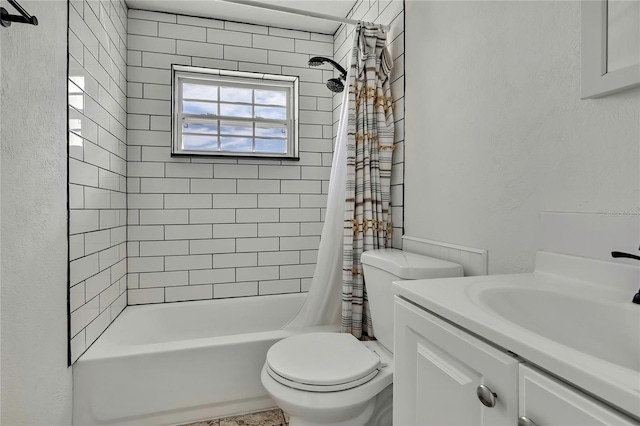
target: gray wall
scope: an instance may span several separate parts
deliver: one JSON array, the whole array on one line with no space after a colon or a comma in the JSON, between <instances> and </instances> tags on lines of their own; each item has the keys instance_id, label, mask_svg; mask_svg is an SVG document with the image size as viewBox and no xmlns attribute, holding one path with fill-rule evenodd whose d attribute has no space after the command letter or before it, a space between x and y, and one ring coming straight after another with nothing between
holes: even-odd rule
<instances>
[{"instance_id":1,"label":"gray wall","mask_svg":"<svg viewBox=\"0 0 640 426\"><path fill-rule=\"evenodd\" d=\"M2 281L0 297L2 349L1 354L1 423L8 425L71 425L72 380L71 370L67 365L67 212L65 203L67 190L66 107L66 61L67 3L63 1L20 1L26 10L37 17L40 23L37 27L18 24L0 30L1 131L1 189Z\"/></svg>"},{"instance_id":2,"label":"gray wall","mask_svg":"<svg viewBox=\"0 0 640 426\"><path fill-rule=\"evenodd\" d=\"M633 89L599 99L580 100L580 2L533 1L529 2L442 2L407 1L406 5L407 63L407 135L405 229L407 235L489 250L489 274L531 271L541 231L539 217L540 211L638 213L640 205L639 141L640 137L640 88Z\"/></svg>"}]
</instances>

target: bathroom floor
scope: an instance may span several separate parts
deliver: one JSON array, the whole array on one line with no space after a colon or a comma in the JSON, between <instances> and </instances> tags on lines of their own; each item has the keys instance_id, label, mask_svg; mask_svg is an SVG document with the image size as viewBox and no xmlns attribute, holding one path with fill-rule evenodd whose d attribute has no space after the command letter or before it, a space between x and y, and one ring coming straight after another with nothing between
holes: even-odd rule
<instances>
[{"instance_id":1,"label":"bathroom floor","mask_svg":"<svg viewBox=\"0 0 640 426\"><path fill-rule=\"evenodd\" d=\"M287 426L289 423L289 416L280 409L274 409L265 411L230 417L209 420L186 424L181 426Z\"/></svg>"}]
</instances>

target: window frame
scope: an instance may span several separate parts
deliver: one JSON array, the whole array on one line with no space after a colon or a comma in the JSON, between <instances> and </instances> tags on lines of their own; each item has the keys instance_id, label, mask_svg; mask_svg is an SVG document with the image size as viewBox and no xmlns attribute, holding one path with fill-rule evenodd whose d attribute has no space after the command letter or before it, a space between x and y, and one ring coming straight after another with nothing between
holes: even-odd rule
<instances>
[{"instance_id":1,"label":"window frame","mask_svg":"<svg viewBox=\"0 0 640 426\"><path fill-rule=\"evenodd\" d=\"M172 65L171 127L172 131L172 156L261 158L287 160L299 160L299 142L298 138L299 116L298 96L299 90L299 80L297 76L276 75L260 73L213 69L192 66ZM228 87L249 88L255 90L286 89L286 116L285 120L248 117L237 117L220 115L220 105L227 102L223 102L219 99L209 102L217 104L218 108L217 114L211 114L211 118L203 115L182 113L182 97L183 84L188 82L219 87ZM247 137L252 138L253 150L249 152L234 151L184 150L182 146L182 124L185 120L189 122L195 122L203 124L215 122L218 128L218 148L221 144L220 123L227 121L251 123L253 127L253 134ZM269 139L269 137L256 137L255 132L255 124L273 124L286 126L287 132L286 147L287 153L265 152L255 152L255 139ZM239 105L264 106L255 104L255 91L251 103L231 101L231 104ZM195 100L199 102L208 102L205 100Z\"/></svg>"}]
</instances>

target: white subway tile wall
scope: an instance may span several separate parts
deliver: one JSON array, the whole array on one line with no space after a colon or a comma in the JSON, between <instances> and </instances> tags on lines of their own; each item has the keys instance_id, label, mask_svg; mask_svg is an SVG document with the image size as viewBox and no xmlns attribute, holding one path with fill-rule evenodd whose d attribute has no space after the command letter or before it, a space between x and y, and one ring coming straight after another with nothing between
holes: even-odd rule
<instances>
[{"instance_id":1,"label":"white subway tile wall","mask_svg":"<svg viewBox=\"0 0 640 426\"><path fill-rule=\"evenodd\" d=\"M69 188L70 304L71 356L73 362L88 348L127 305L126 282L126 213L127 101L127 6L123 0L99 1L79 1L69 2Z\"/></svg>"},{"instance_id":2,"label":"white subway tile wall","mask_svg":"<svg viewBox=\"0 0 640 426\"><path fill-rule=\"evenodd\" d=\"M131 9L128 16L128 163L128 301L130 305L286 293L307 291L314 270L324 214L332 157L332 94L323 83L330 76L326 69L309 68L307 61L315 55L333 56L333 36L253 25L135 10ZM300 76L300 161L218 158L174 158L170 157L171 63L215 68ZM99 180L99 176L80 170L80 178L90 181ZM95 218L89 214L79 222L78 227L91 226ZM74 251L80 250L80 242L74 242Z\"/></svg>"},{"instance_id":3,"label":"white subway tile wall","mask_svg":"<svg viewBox=\"0 0 640 426\"><path fill-rule=\"evenodd\" d=\"M391 184L391 211L393 224L392 241L392 247L402 249L403 222L404 180L404 45L404 9L403 0L359 0L353 7L347 18L390 25L387 38L387 45L394 62L390 77L392 82L391 87L395 125L395 135ZM351 50L353 46L353 33L356 26L343 24L334 35L333 53L334 59L346 69L350 60ZM333 98L333 130L334 144L341 110L342 94L336 94ZM329 70L331 67L322 67Z\"/></svg>"}]
</instances>

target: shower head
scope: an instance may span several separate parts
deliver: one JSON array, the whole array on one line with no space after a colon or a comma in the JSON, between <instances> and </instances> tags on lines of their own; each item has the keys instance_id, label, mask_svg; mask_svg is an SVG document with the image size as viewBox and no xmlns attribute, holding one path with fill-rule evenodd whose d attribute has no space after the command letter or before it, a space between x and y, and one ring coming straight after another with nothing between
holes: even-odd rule
<instances>
[{"instance_id":1,"label":"shower head","mask_svg":"<svg viewBox=\"0 0 640 426\"><path fill-rule=\"evenodd\" d=\"M335 93L341 93L344 89L344 85L341 80L346 81L347 71L341 66L336 62L331 59L323 57L312 57L308 62L309 66L316 67L322 65L326 62L330 63L333 67L337 69L341 74L339 78L333 78L328 80L326 84L331 91Z\"/></svg>"},{"instance_id":2,"label":"shower head","mask_svg":"<svg viewBox=\"0 0 640 426\"><path fill-rule=\"evenodd\" d=\"M308 65L314 67L320 66L324 64L327 59L328 58L318 57L313 57L308 61Z\"/></svg>"},{"instance_id":3,"label":"shower head","mask_svg":"<svg viewBox=\"0 0 640 426\"><path fill-rule=\"evenodd\" d=\"M333 60L328 58L322 57L312 57L308 62L309 66L315 67L320 66L327 62L329 63L340 72L343 80L347 78L346 77L347 71L339 64Z\"/></svg>"},{"instance_id":4,"label":"shower head","mask_svg":"<svg viewBox=\"0 0 640 426\"><path fill-rule=\"evenodd\" d=\"M329 89L330 90L335 93L339 93L343 91L344 89L344 84L337 78L332 78L327 81L326 85Z\"/></svg>"}]
</instances>

